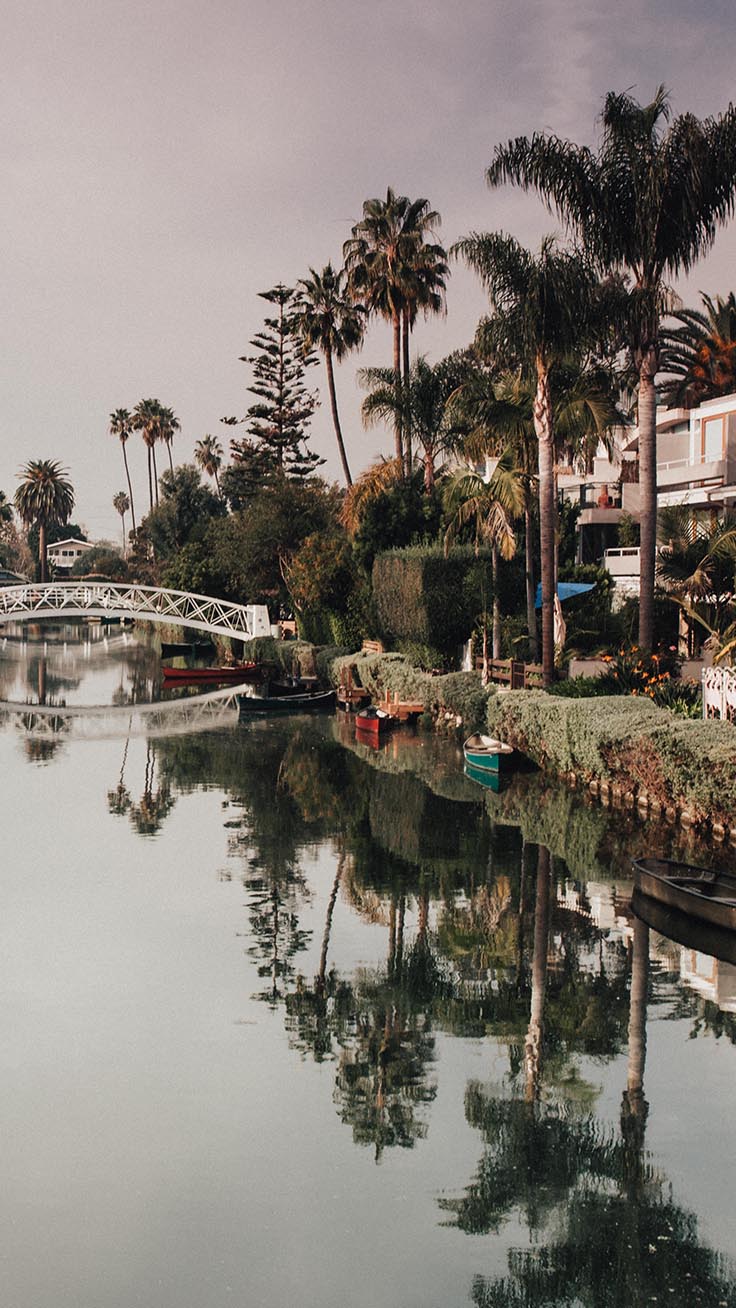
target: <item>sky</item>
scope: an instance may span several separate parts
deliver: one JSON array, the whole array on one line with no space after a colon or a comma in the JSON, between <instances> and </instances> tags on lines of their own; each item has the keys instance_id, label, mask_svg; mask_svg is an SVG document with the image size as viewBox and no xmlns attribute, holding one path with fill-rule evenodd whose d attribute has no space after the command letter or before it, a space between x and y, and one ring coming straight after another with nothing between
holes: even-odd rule
<instances>
[{"instance_id":1,"label":"sky","mask_svg":"<svg viewBox=\"0 0 736 1308\"><path fill-rule=\"evenodd\" d=\"M228 448L229 432L218 419L248 409L249 367L240 361L267 308L257 293L282 280L289 285L340 254L366 198L394 191L428 199L442 216L441 240L448 245L471 230L506 230L530 246L556 226L537 199L511 187L489 191L483 177L496 143L541 129L593 145L604 93L629 89L645 103L662 82L671 90L674 111L706 116L724 111L732 95L736 5L718 0L699 10L683 0L457 0L452 6L435 0L270 0L31 0L6 0L3 10L4 67L0 87L3 251L0 394L0 489L13 496L20 468L28 459L57 458L68 471L78 497L74 517L94 539L120 536L112 496L126 487L120 445L108 432L110 411L153 395L175 410L181 424L174 458L191 462L196 440L211 432ZM336 374L349 458L354 474L392 446L390 432L362 428L356 368L391 363L390 326L376 322L360 356L352 356ZM469 342L487 302L469 271L453 266L446 317L417 325L412 349L433 360ZM736 219L679 290L687 302L735 289ZM325 476L340 477L323 372L313 370L323 401L313 421L313 447L326 458ZM145 447L133 436L128 446L138 515L147 503Z\"/></svg>"}]
</instances>

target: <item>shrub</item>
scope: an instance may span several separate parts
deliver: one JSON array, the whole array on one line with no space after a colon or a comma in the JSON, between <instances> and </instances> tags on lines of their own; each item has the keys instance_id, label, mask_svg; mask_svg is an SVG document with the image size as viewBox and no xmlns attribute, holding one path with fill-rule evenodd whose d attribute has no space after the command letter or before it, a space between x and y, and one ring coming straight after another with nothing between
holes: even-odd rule
<instances>
[{"instance_id":1,"label":"shrub","mask_svg":"<svg viewBox=\"0 0 736 1308\"><path fill-rule=\"evenodd\" d=\"M483 687L480 674L476 672L463 672L434 676L412 666L399 654L390 653L381 655L361 653L335 659L331 668L331 677L334 684L338 683L342 669L349 667L357 684L363 685L375 700L396 692L400 699L422 703L435 721L448 712L451 716L451 728L456 726L455 719L459 717L464 729L473 730L483 726L489 697L496 693L493 687Z\"/></svg>"},{"instance_id":2,"label":"shrub","mask_svg":"<svg viewBox=\"0 0 736 1308\"><path fill-rule=\"evenodd\" d=\"M690 810L697 822L709 818L731 824L736 818L736 735L731 724L723 722L696 722L675 718L647 697L615 696L592 699L569 699L540 692L522 691L488 699L487 723L490 730L516 746L544 767L580 773L584 780L600 778L620 781L626 790L639 785L662 804L680 806Z\"/></svg>"}]
</instances>

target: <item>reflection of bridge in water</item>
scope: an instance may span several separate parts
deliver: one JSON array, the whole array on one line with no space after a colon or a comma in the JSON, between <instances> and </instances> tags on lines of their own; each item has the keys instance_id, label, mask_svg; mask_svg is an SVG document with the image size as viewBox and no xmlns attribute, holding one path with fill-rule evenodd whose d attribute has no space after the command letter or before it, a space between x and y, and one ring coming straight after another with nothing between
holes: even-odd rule
<instances>
[{"instance_id":1,"label":"reflection of bridge in water","mask_svg":"<svg viewBox=\"0 0 736 1308\"><path fill-rule=\"evenodd\" d=\"M215 635L243 640L271 633L267 609L263 606L237 604L211 597L157 587L80 580L75 582L32 584L0 588L0 623L37 621L58 618L80 618L91 617L126 619L133 618L185 627Z\"/></svg>"},{"instance_id":2,"label":"reflection of bridge in water","mask_svg":"<svg viewBox=\"0 0 736 1308\"><path fill-rule=\"evenodd\" d=\"M24 735L35 739L118 738L123 735L144 736L148 738L174 735L207 730L234 724L238 718L238 697L247 687L240 685L189 697L162 702L114 706L62 706L0 702L0 721L17 727Z\"/></svg>"}]
</instances>

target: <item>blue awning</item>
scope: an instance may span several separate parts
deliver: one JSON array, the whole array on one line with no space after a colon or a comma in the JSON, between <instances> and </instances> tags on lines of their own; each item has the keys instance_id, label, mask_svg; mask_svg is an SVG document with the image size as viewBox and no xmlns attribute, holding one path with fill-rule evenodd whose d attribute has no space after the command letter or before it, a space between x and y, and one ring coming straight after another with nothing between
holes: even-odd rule
<instances>
[{"instance_id":1,"label":"blue awning","mask_svg":"<svg viewBox=\"0 0 736 1308\"><path fill-rule=\"evenodd\" d=\"M561 604L569 599L594 589L596 583L568 583L562 582L558 584L557 591ZM542 605L542 597L541 582L537 587L535 601L535 608L539 609Z\"/></svg>"}]
</instances>

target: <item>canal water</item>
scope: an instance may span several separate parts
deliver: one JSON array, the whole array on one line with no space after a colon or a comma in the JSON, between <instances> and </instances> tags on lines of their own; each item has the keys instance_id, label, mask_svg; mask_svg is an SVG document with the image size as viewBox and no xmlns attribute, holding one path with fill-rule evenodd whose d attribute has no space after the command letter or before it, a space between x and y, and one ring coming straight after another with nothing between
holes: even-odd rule
<instances>
[{"instance_id":1,"label":"canal water","mask_svg":"<svg viewBox=\"0 0 736 1308\"><path fill-rule=\"evenodd\" d=\"M3 1154L1 1302L4 1308L289 1308L514 1308L736 1305L736 967L702 952L703 940L676 943L643 924L630 911L630 859L636 853L674 852L711 865L729 857L621 812L611 813L529 772L494 794L464 777L457 743L400 732L380 751L356 744L350 723L332 718L240 722L229 700L164 704L157 648L122 630L84 627L18 631L0 642L0 744L3 834L1 965Z\"/></svg>"}]
</instances>

